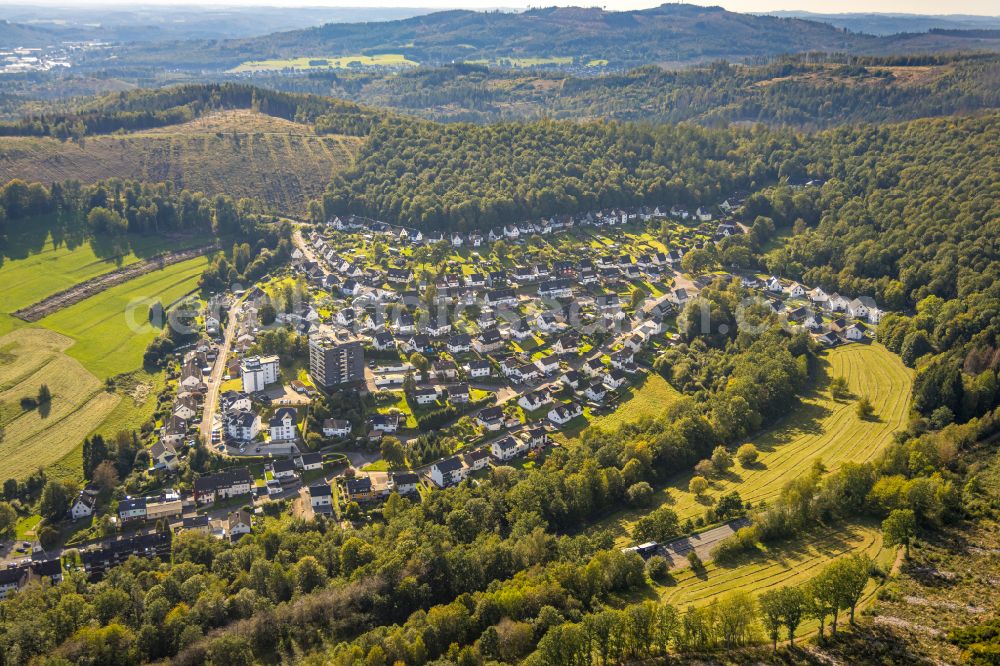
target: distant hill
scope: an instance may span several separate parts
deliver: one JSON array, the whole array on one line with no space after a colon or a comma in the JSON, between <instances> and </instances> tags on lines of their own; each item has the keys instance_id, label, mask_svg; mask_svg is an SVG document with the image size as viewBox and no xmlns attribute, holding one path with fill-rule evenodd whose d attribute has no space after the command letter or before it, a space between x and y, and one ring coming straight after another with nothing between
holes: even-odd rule
<instances>
[{"instance_id":1,"label":"distant hill","mask_svg":"<svg viewBox=\"0 0 1000 666\"><path fill-rule=\"evenodd\" d=\"M93 39L116 42L239 38L310 27L332 22L363 22L401 19L432 11L412 8L346 7L326 7L208 6L204 7L140 5L136 7L118 6L63 6L44 4L27 5L4 5L3 15L10 22L75 41Z\"/></svg>"},{"instance_id":2,"label":"distant hill","mask_svg":"<svg viewBox=\"0 0 1000 666\"><path fill-rule=\"evenodd\" d=\"M776 11L768 13L774 16L790 18L798 18L825 23L854 32L876 35L889 35L903 33L918 33L933 30L1000 30L1000 16L950 15L935 15L868 13L823 14L800 11Z\"/></svg>"},{"instance_id":3,"label":"distant hill","mask_svg":"<svg viewBox=\"0 0 1000 666\"><path fill-rule=\"evenodd\" d=\"M740 60L811 51L862 53L906 53L924 51L990 49L1000 47L1000 34L971 38L961 35L899 35L889 38L852 33L826 23L797 18L741 14L714 7L668 4L656 8L620 12L571 7L536 9L520 13L504 12L446 11L381 23L332 23L319 27L278 33L247 39L133 45L107 53L94 53L90 65L105 66L111 56L117 64L157 67L168 61L172 67L186 69L228 69L249 60L398 53L424 66L460 61L496 62L501 59L557 59L579 66L605 61L614 69L654 63L689 63L721 59Z\"/></svg>"}]
</instances>

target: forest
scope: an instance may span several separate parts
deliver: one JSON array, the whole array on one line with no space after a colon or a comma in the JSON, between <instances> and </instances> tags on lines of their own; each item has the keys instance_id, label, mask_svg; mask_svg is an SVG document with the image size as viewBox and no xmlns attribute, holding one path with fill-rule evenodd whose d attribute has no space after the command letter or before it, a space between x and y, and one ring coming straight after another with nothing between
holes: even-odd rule
<instances>
[{"instance_id":1,"label":"forest","mask_svg":"<svg viewBox=\"0 0 1000 666\"><path fill-rule=\"evenodd\" d=\"M284 89L325 93L442 121L492 122L520 118L592 119L597 118L667 122L692 121L715 127L734 122L753 122L813 129L858 122L890 122L994 108L1000 103L996 73L999 60L995 54L909 57L786 56L764 65L718 62L673 71L654 66L594 76L576 76L556 71L516 71L469 64L457 64L435 69L420 68L391 77L360 74L316 74L266 82Z\"/></svg>"},{"instance_id":2,"label":"forest","mask_svg":"<svg viewBox=\"0 0 1000 666\"><path fill-rule=\"evenodd\" d=\"M511 221L621 206L695 204L717 201L734 190L759 187L786 175L785 164L800 142L793 133L763 129L720 131L685 125L651 125L608 122L580 123L547 120L489 125L445 124L408 120L381 123L366 140L353 168L336 175L323 199L324 214L357 214L430 229L485 229Z\"/></svg>"}]
</instances>

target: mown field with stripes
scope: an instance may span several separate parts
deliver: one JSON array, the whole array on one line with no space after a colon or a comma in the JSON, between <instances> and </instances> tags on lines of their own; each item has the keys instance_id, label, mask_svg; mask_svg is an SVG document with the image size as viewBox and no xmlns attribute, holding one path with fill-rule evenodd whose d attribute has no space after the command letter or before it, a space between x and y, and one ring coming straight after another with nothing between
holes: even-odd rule
<instances>
[{"instance_id":1,"label":"mown field with stripes","mask_svg":"<svg viewBox=\"0 0 1000 666\"><path fill-rule=\"evenodd\" d=\"M893 433L904 426L907 420L912 374L897 357L878 344L851 344L825 352L820 356L813 389L797 404L790 406L789 414L771 429L750 440L761 452L759 462L745 469L737 463L725 477L711 479L711 487L703 497L697 497L687 491L692 472L686 471L655 490L655 505L667 504L677 512L682 521L702 515L718 496L736 490L744 500L755 504L775 497L787 481L807 472L815 460L820 460L831 471L845 461L859 462L872 459L891 441ZM631 528L644 511L630 510L614 514L598 526L615 530L620 545L631 545ZM836 401L829 392L830 379L839 376L846 377L852 396ZM863 421L856 413L856 401L863 396L870 399L875 409L875 418Z\"/></svg>"}]
</instances>

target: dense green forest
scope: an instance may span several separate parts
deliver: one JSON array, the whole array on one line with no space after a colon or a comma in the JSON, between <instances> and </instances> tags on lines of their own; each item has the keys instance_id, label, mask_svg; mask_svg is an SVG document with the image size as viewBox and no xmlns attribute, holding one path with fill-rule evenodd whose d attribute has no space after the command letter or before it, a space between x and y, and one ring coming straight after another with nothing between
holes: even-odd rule
<instances>
[{"instance_id":1,"label":"dense green forest","mask_svg":"<svg viewBox=\"0 0 1000 666\"><path fill-rule=\"evenodd\" d=\"M486 228L511 221L618 206L696 204L715 201L735 189L759 187L785 174L783 164L800 143L796 135L759 130L710 131L691 126L542 121L488 125L444 124L415 121L393 121L378 125L364 145L354 167L334 179L323 201L326 215L352 213L431 228Z\"/></svg>"}]
</instances>

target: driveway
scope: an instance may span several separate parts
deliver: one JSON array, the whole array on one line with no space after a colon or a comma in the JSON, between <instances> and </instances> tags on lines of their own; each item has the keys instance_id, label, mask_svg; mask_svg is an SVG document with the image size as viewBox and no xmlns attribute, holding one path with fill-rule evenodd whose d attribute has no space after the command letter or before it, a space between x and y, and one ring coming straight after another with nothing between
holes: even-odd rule
<instances>
[{"instance_id":1,"label":"driveway","mask_svg":"<svg viewBox=\"0 0 1000 666\"><path fill-rule=\"evenodd\" d=\"M706 561L711 560L711 552L715 546L741 528L750 525L751 521L747 518L740 518L723 525L689 537L680 538L661 546L658 553L667 558L673 568L682 568L688 566L687 556L693 549L701 560Z\"/></svg>"}]
</instances>

